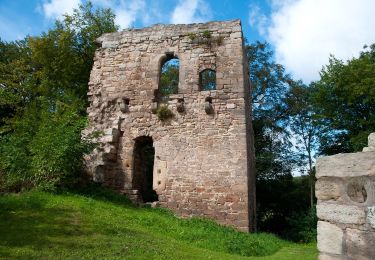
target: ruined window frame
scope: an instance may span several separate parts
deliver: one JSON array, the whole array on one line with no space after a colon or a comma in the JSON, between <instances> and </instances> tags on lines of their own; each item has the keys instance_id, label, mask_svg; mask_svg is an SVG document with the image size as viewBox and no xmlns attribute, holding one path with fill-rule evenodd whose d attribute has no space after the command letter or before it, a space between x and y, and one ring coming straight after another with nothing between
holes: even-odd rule
<instances>
[{"instance_id":1,"label":"ruined window frame","mask_svg":"<svg viewBox=\"0 0 375 260\"><path fill-rule=\"evenodd\" d=\"M215 90L217 89L216 70L209 68L200 71L199 76L199 87L200 91L206 91ZM213 80L206 82L202 82L203 80L203 76L207 73L214 73L212 77L213 77ZM208 75L209 77L211 76L209 75ZM213 84L212 85L212 86L209 85Z\"/></svg>"},{"instance_id":2,"label":"ruined window frame","mask_svg":"<svg viewBox=\"0 0 375 260\"><path fill-rule=\"evenodd\" d=\"M179 93L180 81L180 67L181 69L180 61L179 57L173 53L167 53L160 59L158 71L159 73L158 87L156 91L155 92L155 101L159 104L157 105L169 103L168 102L169 98L170 95L177 94ZM160 90L162 87L161 83L162 79L163 72L163 68L165 64L174 59L178 60L178 68L177 73L178 71L177 79L177 83L175 87L175 91L171 93L164 95Z\"/></svg>"}]
</instances>

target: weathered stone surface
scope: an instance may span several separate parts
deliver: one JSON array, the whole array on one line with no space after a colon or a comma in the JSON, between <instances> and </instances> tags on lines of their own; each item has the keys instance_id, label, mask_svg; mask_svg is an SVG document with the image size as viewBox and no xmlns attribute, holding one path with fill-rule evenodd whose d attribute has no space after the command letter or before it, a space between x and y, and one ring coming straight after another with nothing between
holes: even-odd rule
<instances>
[{"instance_id":1,"label":"weathered stone surface","mask_svg":"<svg viewBox=\"0 0 375 260\"><path fill-rule=\"evenodd\" d=\"M375 206L371 206L367 208L367 220L370 225L374 230L375 228Z\"/></svg>"},{"instance_id":2,"label":"weathered stone surface","mask_svg":"<svg viewBox=\"0 0 375 260\"><path fill-rule=\"evenodd\" d=\"M317 215L320 220L318 226L318 248L320 252L319 259L335 259L366 260L375 259L375 184L374 180L375 162L375 153L371 152L373 141L375 134L369 136L369 146L366 152L351 154L342 154L320 158L317 163L317 179L316 188L318 201L317 206ZM337 189L341 191L341 196L337 199ZM341 229L345 229L343 238ZM333 246L328 243L334 243L331 241L335 241ZM338 245L341 241L341 250ZM323 219L328 222L322 222ZM334 183L338 184L338 188Z\"/></svg>"},{"instance_id":3,"label":"weathered stone surface","mask_svg":"<svg viewBox=\"0 0 375 260\"><path fill-rule=\"evenodd\" d=\"M324 253L340 255L342 254L343 242L343 230L335 225L322 221L318 221L317 231L318 233L318 241L317 246L319 251Z\"/></svg>"},{"instance_id":4,"label":"weathered stone surface","mask_svg":"<svg viewBox=\"0 0 375 260\"><path fill-rule=\"evenodd\" d=\"M349 259L364 260L371 260L375 259L375 232L363 231L348 228L346 231L346 240L347 254Z\"/></svg>"},{"instance_id":5,"label":"weathered stone surface","mask_svg":"<svg viewBox=\"0 0 375 260\"><path fill-rule=\"evenodd\" d=\"M316 182L315 188L315 192L316 196L319 200L337 200L341 195L340 187L338 183L336 183L332 180L328 180L320 179Z\"/></svg>"},{"instance_id":6,"label":"weathered stone surface","mask_svg":"<svg viewBox=\"0 0 375 260\"><path fill-rule=\"evenodd\" d=\"M339 154L331 156L322 157L317 160L316 167L317 171L316 176L317 178L324 177L351 177L375 175L375 152L368 152L364 153L357 153Z\"/></svg>"},{"instance_id":7,"label":"weathered stone surface","mask_svg":"<svg viewBox=\"0 0 375 260\"><path fill-rule=\"evenodd\" d=\"M319 219L337 223L354 224L364 224L366 218L365 213L365 209L357 206L349 205L342 205L323 203L319 203L317 206L317 215Z\"/></svg>"},{"instance_id":8,"label":"weathered stone surface","mask_svg":"<svg viewBox=\"0 0 375 260\"><path fill-rule=\"evenodd\" d=\"M369 147L365 147L363 148L363 152L375 152L375 147L373 146Z\"/></svg>"},{"instance_id":9,"label":"weathered stone surface","mask_svg":"<svg viewBox=\"0 0 375 260\"><path fill-rule=\"evenodd\" d=\"M371 133L368 137L368 146L371 147L375 147L375 133Z\"/></svg>"},{"instance_id":10,"label":"weathered stone surface","mask_svg":"<svg viewBox=\"0 0 375 260\"><path fill-rule=\"evenodd\" d=\"M116 33L106 34L97 39L101 47L97 49L91 74L88 93L90 105L88 112L90 124L86 134L102 132L103 136L97 139L100 145L92 154L85 157L87 168L93 179L130 196L133 200L142 201L141 192L136 192L149 177L140 177L140 163L143 159L141 155L134 157L141 149L135 149L136 142L143 138L148 138L155 150L152 185L157 194L160 205L174 210L177 214L185 216L199 215L213 218L221 223L233 225L242 230L252 229L255 225L248 220L255 220L254 169L254 154L250 113L250 90L247 73L248 69L244 57L243 41L240 20L216 22L186 25L157 25L141 29L131 29ZM157 95L161 65L169 57L178 57L180 62L179 74L178 93L170 96L166 104L174 116L162 122L155 113L157 108ZM216 70L216 90L199 91L199 73L206 69ZM208 30L212 36L209 41L198 36ZM204 109L207 101L212 108L208 115Z\"/></svg>"}]
</instances>

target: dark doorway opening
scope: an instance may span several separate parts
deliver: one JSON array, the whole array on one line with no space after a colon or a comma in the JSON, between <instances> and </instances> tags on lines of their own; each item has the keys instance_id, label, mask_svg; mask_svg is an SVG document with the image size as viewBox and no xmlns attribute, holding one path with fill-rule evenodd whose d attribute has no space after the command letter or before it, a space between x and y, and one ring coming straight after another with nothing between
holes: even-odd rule
<instances>
[{"instance_id":1,"label":"dark doorway opening","mask_svg":"<svg viewBox=\"0 0 375 260\"><path fill-rule=\"evenodd\" d=\"M142 136L135 139L134 154L133 152L134 160L133 183L133 188L138 190L140 196L144 203L149 202L158 201L158 196L153 189L153 175L154 159L155 151L153 145L153 141L151 137L147 136Z\"/></svg>"}]
</instances>

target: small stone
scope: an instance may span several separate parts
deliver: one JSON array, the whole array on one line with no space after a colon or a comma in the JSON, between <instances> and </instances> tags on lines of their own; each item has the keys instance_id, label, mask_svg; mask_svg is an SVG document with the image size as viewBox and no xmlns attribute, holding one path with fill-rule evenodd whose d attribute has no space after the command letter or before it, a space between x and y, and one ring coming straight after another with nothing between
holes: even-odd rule
<instances>
[{"instance_id":1,"label":"small stone","mask_svg":"<svg viewBox=\"0 0 375 260\"><path fill-rule=\"evenodd\" d=\"M236 105L232 103L230 103L226 105L227 110L228 109L232 109L236 108Z\"/></svg>"}]
</instances>

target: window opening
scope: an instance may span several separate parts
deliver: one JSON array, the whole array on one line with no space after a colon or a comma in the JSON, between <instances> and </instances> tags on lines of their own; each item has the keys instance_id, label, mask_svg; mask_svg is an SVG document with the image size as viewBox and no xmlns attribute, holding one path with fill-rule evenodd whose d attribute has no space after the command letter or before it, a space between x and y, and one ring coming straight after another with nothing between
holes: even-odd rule
<instances>
[{"instance_id":1,"label":"window opening","mask_svg":"<svg viewBox=\"0 0 375 260\"><path fill-rule=\"evenodd\" d=\"M159 88L158 89L157 94L157 98L158 104L163 104L167 103L171 94L177 94L178 92L179 76L179 59L174 56L171 54L167 54L166 60L162 63L160 74Z\"/></svg>"},{"instance_id":2,"label":"window opening","mask_svg":"<svg viewBox=\"0 0 375 260\"><path fill-rule=\"evenodd\" d=\"M206 70L201 71L199 75L199 79L200 87L201 91L214 90L216 89L216 73L214 70L208 69L204 69Z\"/></svg>"}]
</instances>

